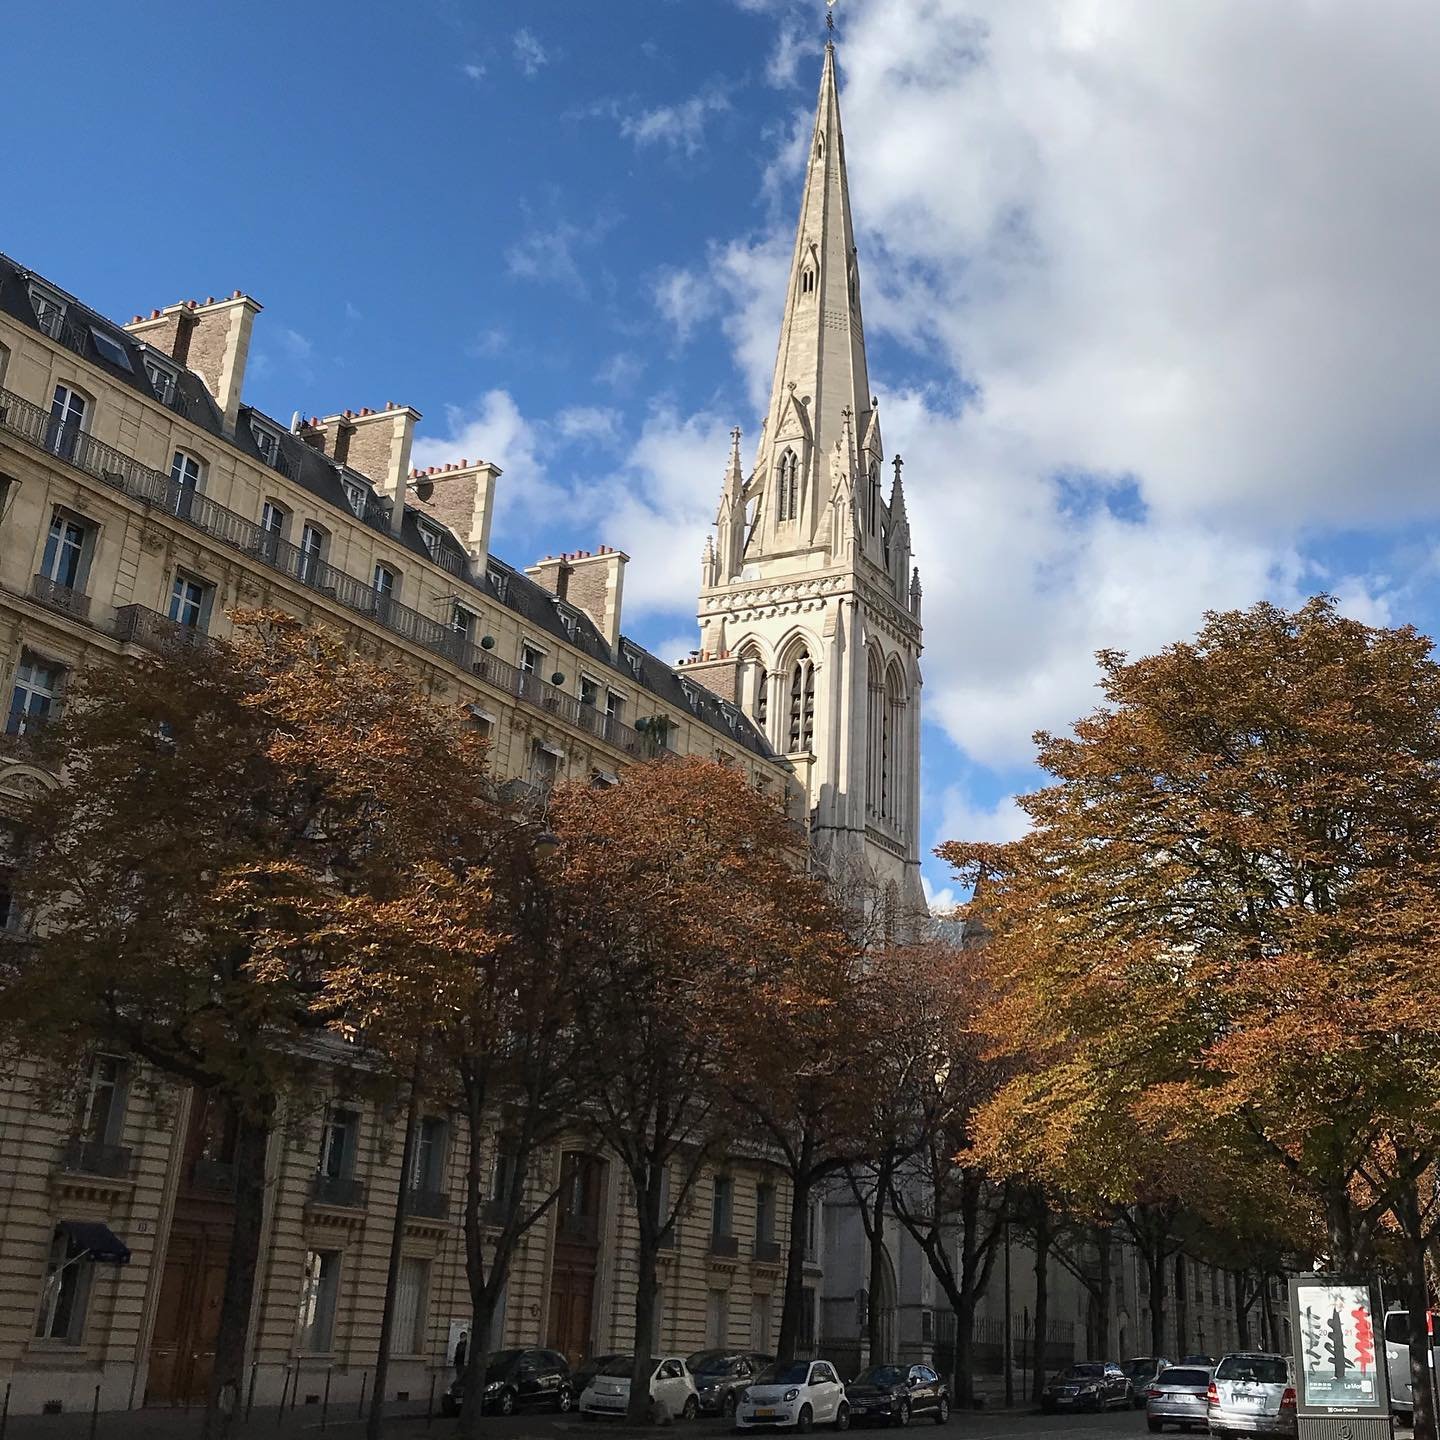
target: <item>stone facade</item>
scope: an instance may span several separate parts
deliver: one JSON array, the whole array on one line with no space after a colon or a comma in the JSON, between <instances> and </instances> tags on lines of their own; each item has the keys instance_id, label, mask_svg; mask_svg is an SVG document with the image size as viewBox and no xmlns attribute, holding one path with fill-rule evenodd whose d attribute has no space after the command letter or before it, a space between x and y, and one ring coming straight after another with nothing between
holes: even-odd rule
<instances>
[{"instance_id":1,"label":"stone facade","mask_svg":"<svg viewBox=\"0 0 1440 1440\"><path fill-rule=\"evenodd\" d=\"M257 304L245 297L179 306L121 328L0 256L0 664L8 723L0 752L0 808L49 780L27 761L26 735L62 704L67 677L89 663L124 663L187 626L224 636L230 607L271 606L338 630L361 652L407 663L438 703L463 705L491 738L494 771L543 790L563 777L608 784L626 765L663 749L723 758L802 816L804 803L786 765L744 716L619 634L625 554L606 548L573 557L568 600L488 552L499 470L485 461L414 474L408 456L418 413L398 405L284 426L241 403L244 361ZM44 1104L27 1069L0 1082L0 1373L13 1414L89 1408L98 1385L102 1409L191 1402L204 1393L231 1222L226 1124L203 1095L173 1086L131 1057L96 1056L84 1094ZM255 1402L357 1401L374 1365L400 1155L398 1116L347 1092L321 1066L313 1091L290 1099L267 1158L267 1209L249 1359ZM568 1167L583 1180L523 1244L507 1291L498 1344L550 1343L570 1353L623 1349L630 1340L635 1221L621 1170L578 1140L546 1157L546 1181ZM687 1352L710 1342L765 1347L778 1331L788 1198L783 1177L758 1158L738 1156L722 1168L723 1206L711 1174L695 1189L662 1264L660 1344ZM450 1379L454 1328L468 1320L459 1219L468 1138L455 1115L428 1116L425 1169L407 1228L391 1393L420 1402ZM125 1265L77 1258L72 1226L103 1224L130 1252ZM494 1170L493 1134L476 1137ZM15 918L0 884L0 920Z\"/></svg>"}]
</instances>

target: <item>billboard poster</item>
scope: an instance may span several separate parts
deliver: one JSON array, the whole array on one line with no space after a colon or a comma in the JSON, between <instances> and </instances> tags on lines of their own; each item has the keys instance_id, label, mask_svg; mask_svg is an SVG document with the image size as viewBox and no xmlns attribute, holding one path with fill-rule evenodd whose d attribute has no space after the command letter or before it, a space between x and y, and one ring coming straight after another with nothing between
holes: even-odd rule
<instances>
[{"instance_id":1,"label":"billboard poster","mask_svg":"<svg viewBox=\"0 0 1440 1440\"><path fill-rule=\"evenodd\" d=\"M1384 1363L1383 1322L1377 1320L1372 1289L1366 1281L1316 1275L1292 1279L1292 1299L1301 1407L1350 1413L1368 1411L1389 1412L1383 1376Z\"/></svg>"}]
</instances>

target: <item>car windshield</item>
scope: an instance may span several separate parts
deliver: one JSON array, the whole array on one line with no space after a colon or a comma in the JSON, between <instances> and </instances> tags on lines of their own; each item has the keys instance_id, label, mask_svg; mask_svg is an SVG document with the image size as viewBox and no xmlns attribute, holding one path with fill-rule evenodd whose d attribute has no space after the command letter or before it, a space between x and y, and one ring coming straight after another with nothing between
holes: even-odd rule
<instances>
[{"instance_id":1,"label":"car windshield","mask_svg":"<svg viewBox=\"0 0 1440 1440\"><path fill-rule=\"evenodd\" d=\"M1288 1378L1287 1363L1284 1358L1277 1356L1253 1355L1233 1355L1224 1357L1215 1373L1215 1379L1220 1380L1245 1381L1266 1384L1285 1384Z\"/></svg>"},{"instance_id":2,"label":"car windshield","mask_svg":"<svg viewBox=\"0 0 1440 1440\"><path fill-rule=\"evenodd\" d=\"M1186 1368L1174 1367L1162 1372L1157 1383L1161 1385L1203 1387L1208 1385L1210 1375L1208 1370L1199 1368Z\"/></svg>"},{"instance_id":3,"label":"car windshield","mask_svg":"<svg viewBox=\"0 0 1440 1440\"><path fill-rule=\"evenodd\" d=\"M808 1379L809 1363L804 1361L770 1365L760 1377L759 1384L802 1384Z\"/></svg>"},{"instance_id":4,"label":"car windshield","mask_svg":"<svg viewBox=\"0 0 1440 1440\"><path fill-rule=\"evenodd\" d=\"M687 1361L688 1368L695 1374L723 1373L728 1371L733 1358L729 1351L700 1351L691 1355Z\"/></svg>"},{"instance_id":5,"label":"car windshield","mask_svg":"<svg viewBox=\"0 0 1440 1440\"><path fill-rule=\"evenodd\" d=\"M1061 1380L1102 1378L1105 1368L1099 1364L1079 1364L1062 1371L1057 1378Z\"/></svg>"},{"instance_id":6,"label":"car windshield","mask_svg":"<svg viewBox=\"0 0 1440 1440\"><path fill-rule=\"evenodd\" d=\"M888 1365L872 1366L861 1372L853 1383L860 1385L888 1386L898 1384L903 1380L903 1372L897 1367Z\"/></svg>"},{"instance_id":7,"label":"car windshield","mask_svg":"<svg viewBox=\"0 0 1440 1440\"><path fill-rule=\"evenodd\" d=\"M504 1374L524 1352L518 1349L513 1349L493 1353L486 1358L486 1375Z\"/></svg>"},{"instance_id":8,"label":"car windshield","mask_svg":"<svg viewBox=\"0 0 1440 1440\"><path fill-rule=\"evenodd\" d=\"M609 1359L599 1373L612 1377L618 1377L629 1378L633 1375L635 1362L633 1356L627 1355L619 1355ZM649 1362L652 1375L661 1362L653 1357Z\"/></svg>"}]
</instances>

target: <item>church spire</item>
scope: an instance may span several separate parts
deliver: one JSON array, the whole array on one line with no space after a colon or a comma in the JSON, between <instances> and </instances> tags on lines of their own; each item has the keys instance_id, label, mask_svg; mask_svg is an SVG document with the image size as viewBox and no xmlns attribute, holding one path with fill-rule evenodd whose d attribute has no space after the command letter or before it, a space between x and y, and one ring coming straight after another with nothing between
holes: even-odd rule
<instances>
[{"instance_id":1,"label":"church spire","mask_svg":"<svg viewBox=\"0 0 1440 1440\"><path fill-rule=\"evenodd\" d=\"M869 431L872 411L860 302L859 280L840 114L833 38L826 46L786 302L759 466L767 469L765 447L776 443L793 421L788 413L796 400L805 407L805 424L816 452L827 456L843 430L843 415L848 409L855 438L863 439Z\"/></svg>"}]
</instances>

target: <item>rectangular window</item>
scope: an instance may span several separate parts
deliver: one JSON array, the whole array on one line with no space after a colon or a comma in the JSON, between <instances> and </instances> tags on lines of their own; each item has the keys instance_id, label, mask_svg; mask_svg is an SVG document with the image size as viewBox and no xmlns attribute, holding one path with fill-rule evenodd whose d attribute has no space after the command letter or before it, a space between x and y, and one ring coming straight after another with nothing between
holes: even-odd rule
<instances>
[{"instance_id":1,"label":"rectangular window","mask_svg":"<svg viewBox=\"0 0 1440 1440\"><path fill-rule=\"evenodd\" d=\"M169 610L169 618L176 623L187 628L204 629L208 616L211 586L180 571L178 571L173 582Z\"/></svg>"},{"instance_id":2,"label":"rectangular window","mask_svg":"<svg viewBox=\"0 0 1440 1440\"><path fill-rule=\"evenodd\" d=\"M325 532L315 525L307 523L303 527L299 549L301 550L299 577L304 583L319 584L322 576L323 556L325 546Z\"/></svg>"},{"instance_id":3,"label":"rectangular window","mask_svg":"<svg viewBox=\"0 0 1440 1440\"><path fill-rule=\"evenodd\" d=\"M337 1251L308 1251L306 1257L299 1311L299 1344L301 1349L313 1353L326 1353L332 1348L341 1256Z\"/></svg>"},{"instance_id":4,"label":"rectangular window","mask_svg":"<svg viewBox=\"0 0 1440 1440\"><path fill-rule=\"evenodd\" d=\"M396 585L396 575L393 570L382 564L378 564L374 567L373 582L373 588L377 594L387 597L394 596Z\"/></svg>"},{"instance_id":5,"label":"rectangular window","mask_svg":"<svg viewBox=\"0 0 1440 1440\"><path fill-rule=\"evenodd\" d=\"M262 506L260 526L262 530L269 536L282 537L287 527L290 512L276 502L267 499Z\"/></svg>"},{"instance_id":6,"label":"rectangular window","mask_svg":"<svg viewBox=\"0 0 1440 1440\"><path fill-rule=\"evenodd\" d=\"M776 1191L773 1185L763 1183L756 1186L756 1224L755 1239L762 1244L773 1241L776 1204Z\"/></svg>"},{"instance_id":7,"label":"rectangular window","mask_svg":"<svg viewBox=\"0 0 1440 1440\"><path fill-rule=\"evenodd\" d=\"M756 1294L752 1298L751 1343L753 1348L761 1354L769 1354L771 1350L771 1296L763 1294Z\"/></svg>"},{"instance_id":8,"label":"rectangular window","mask_svg":"<svg viewBox=\"0 0 1440 1440\"><path fill-rule=\"evenodd\" d=\"M509 1192L515 1169L516 1162L514 1154L506 1148L500 1148L495 1154L492 1168L490 1197L491 1201L500 1204L508 1203Z\"/></svg>"},{"instance_id":9,"label":"rectangular window","mask_svg":"<svg viewBox=\"0 0 1440 1440\"><path fill-rule=\"evenodd\" d=\"M188 518L192 512L193 497L199 488L202 471L201 462L195 457L178 449L174 452L170 474L171 485L169 498L172 512L181 518Z\"/></svg>"},{"instance_id":10,"label":"rectangular window","mask_svg":"<svg viewBox=\"0 0 1440 1440\"><path fill-rule=\"evenodd\" d=\"M323 1134L319 1168L322 1175L334 1179L349 1178L354 1172L360 1118L356 1112L348 1109L332 1109L327 1117Z\"/></svg>"},{"instance_id":11,"label":"rectangular window","mask_svg":"<svg viewBox=\"0 0 1440 1440\"><path fill-rule=\"evenodd\" d=\"M468 642L473 642L477 617L473 612L456 603L452 608L451 623L452 630Z\"/></svg>"},{"instance_id":12,"label":"rectangular window","mask_svg":"<svg viewBox=\"0 0 1440 1440\"><path fill-rule=\"evenodd\" d=\"M608 718L614 721L623 721L624 701L623 697L612 691L607 691L605 711Z\"/></svg>"},{"instance_id":13,"label":"rectangular window","mask_svg":"<svg viewBox=\"0 0 1440 1440\"><path fill-rule=\"evenodd\" d=\"M6 724L6 734L23 736L29 728L42 726L56 707L64 674L64 667L44 661L28 651L23 653L18 667Z\"/></svg>"},{"instance_id":14,"label":"rectangular window","mask_svg":"<svg viewBox=\"0 0 1440 1440\"><path fill-rule=\"evenodd\" d=\"M73 459L86 418L87 404L85 397L62 383L56 385L52 399L51 415L47 438L47 448L64 459Z\"/></svg>"},{"instance_id":15,"label":"rectangular window","mask_svg":"<svg viewBox=\"0 0 1440 1440\"><path fill-rule=\"evenodd\" d=\"M170 405L174 399L177 376L157 363L153 358L147 357L144 362L145 369L157 397L163 404Z\"/></svg>"},{"instance_id":16,"label":"rectangular window","mask_svg":"<svg viewBox=\"0 0 1440 1440\"><path fill-rule=\"evenodd\" d=\"M477 705L470 705L467 710L469 727L484 739L493 741L495 718Z\"/></svg>"},{"instance_id":17,"label":"rectangular window","mask_svg":"<svg viewBox=\"0 0 1440 1440\"><path fill-rule=\"evenodd\" d=\"M528 674L537 673L543 661L543 652L528 644L522 644L520 666L521 671Z\"/></svg>"},{"instance_id":18,"label":"rectangular window","mask_svg":"<svg viewBox=\"0 0 1440 1440\"><path fill-rule=\"evenodd\" d=\"M594 708L597 704L599 687L596 681L586 676L582 675L580 679L580 704Z\"/></svg>"},{"instance_id":19,"label":"rectangular window","mask_svg":"<svg viewBox=\"0 0 1440 1440\"><path fill-rule=\"evenodd\" d=\"M396 1298L394 1328L391 1350L391 1355L417 1355L423 1351L430 1268L428 1260L404 1255L400 1261Z\"/></svg>"},{"instance_id":20,"label":"rectangular window","mask_svg":"<svg viewBox=\"0 0 1440 1440\"><path fill-rule=\"evenodd\" d=\"M728 1342L728 1293L724 1290L714 1289L709 1292L707 1312L707 1345L713 1348L725 1348Z\"/></svg>"},{"instance_id":21,"label":"rectangular window","mask_svg":"<svg viewBox=\"0 0 1440 1440\"><path fill-rule=\"evenodd\" d=\"M812 1263L818 1261L820 1241L820 1206L818 1200L812 1199L807 1203L806 1220L806 1233L804 1239L804 1258Z\"/></svg>"},{"instance_id":22,"label":"rectangular window","mask_svg":"<svg viewBox=\"0 0 1440 1440\"><path fill-rule=\"evenodd\" d=\"M411 1187L416 1190L433 1193L442 1189L446 1142L446 1124L442 1118L426 1115L419 1122L411 1176Z\"/></svg>"},{"instance_id":23,"label":"rectangular window","mask_svg":"<svg viewBox=\"0 0 1440 1440\"><path fill-rule=\"evenodd\" d=\"M59 586L77 591L83 588L84 576L84 562L89 532L80 522L57 510L53 516L42 559L41 576Z\"/></svg>"},{"instance_id":24,"label":"rectangular window","mask_svg":"<svg viewBox=\"0 0 1440 1440\"><path fill-rule=\"evenodd\" d=\"M118 1144L123 1128L126 1093L127 1061L114 1055L100 1054L94 1057L86 1085L79 1098L76 1128L76 1136L85 1142L103 1145Z\"/></svg>"},{"instance_id":25,"label":"rectangular window","mask_svg":"<svg viewBox=\"0 0 1440 1440\"><path fill-rule=\"evenodd\" d=\"M37 1338L75 1343L81 1340L92 1271L92 1267L71 1238L62 1232L57 1232L53 1239L48 1258L35 1333Z\"/></svg>"},{"instance_id":26,"label":"rectangular window","mask_svg":"<svg viewBox=\"0 0 1440 1440\"><path fill-rule=\"evenodd\" d=\"M801 1290L801 1308L799 1328L799 1344L802 1350L809 1350L814 1348L816 1341L816 1292L813 1287L807 1286Z\"/></svg>"},{"instance_id":27,"label":"rectangular window","mask_svg":"<svg viewBox=\"0 0 1440 1440\"><path fill-rule=\"evenodd\" d=\"M732 1234L733 1206L733 1180L727 1176L716 1176L714 1180L712 1202L712 1235L717 1236L728 1236Z\"/></svg>"},{"instance_id":28,"label":"rectangular window","mask_svg":"<svg viewBox=\"0 0 1440 1440\"><path fill-rule=\"evenodd\" d=\"M530 782L543 790L551 790L559 778L560 756L554 749L539 741L534 741L531 748L530 765Z\"/></svg>"}]
</instances>

